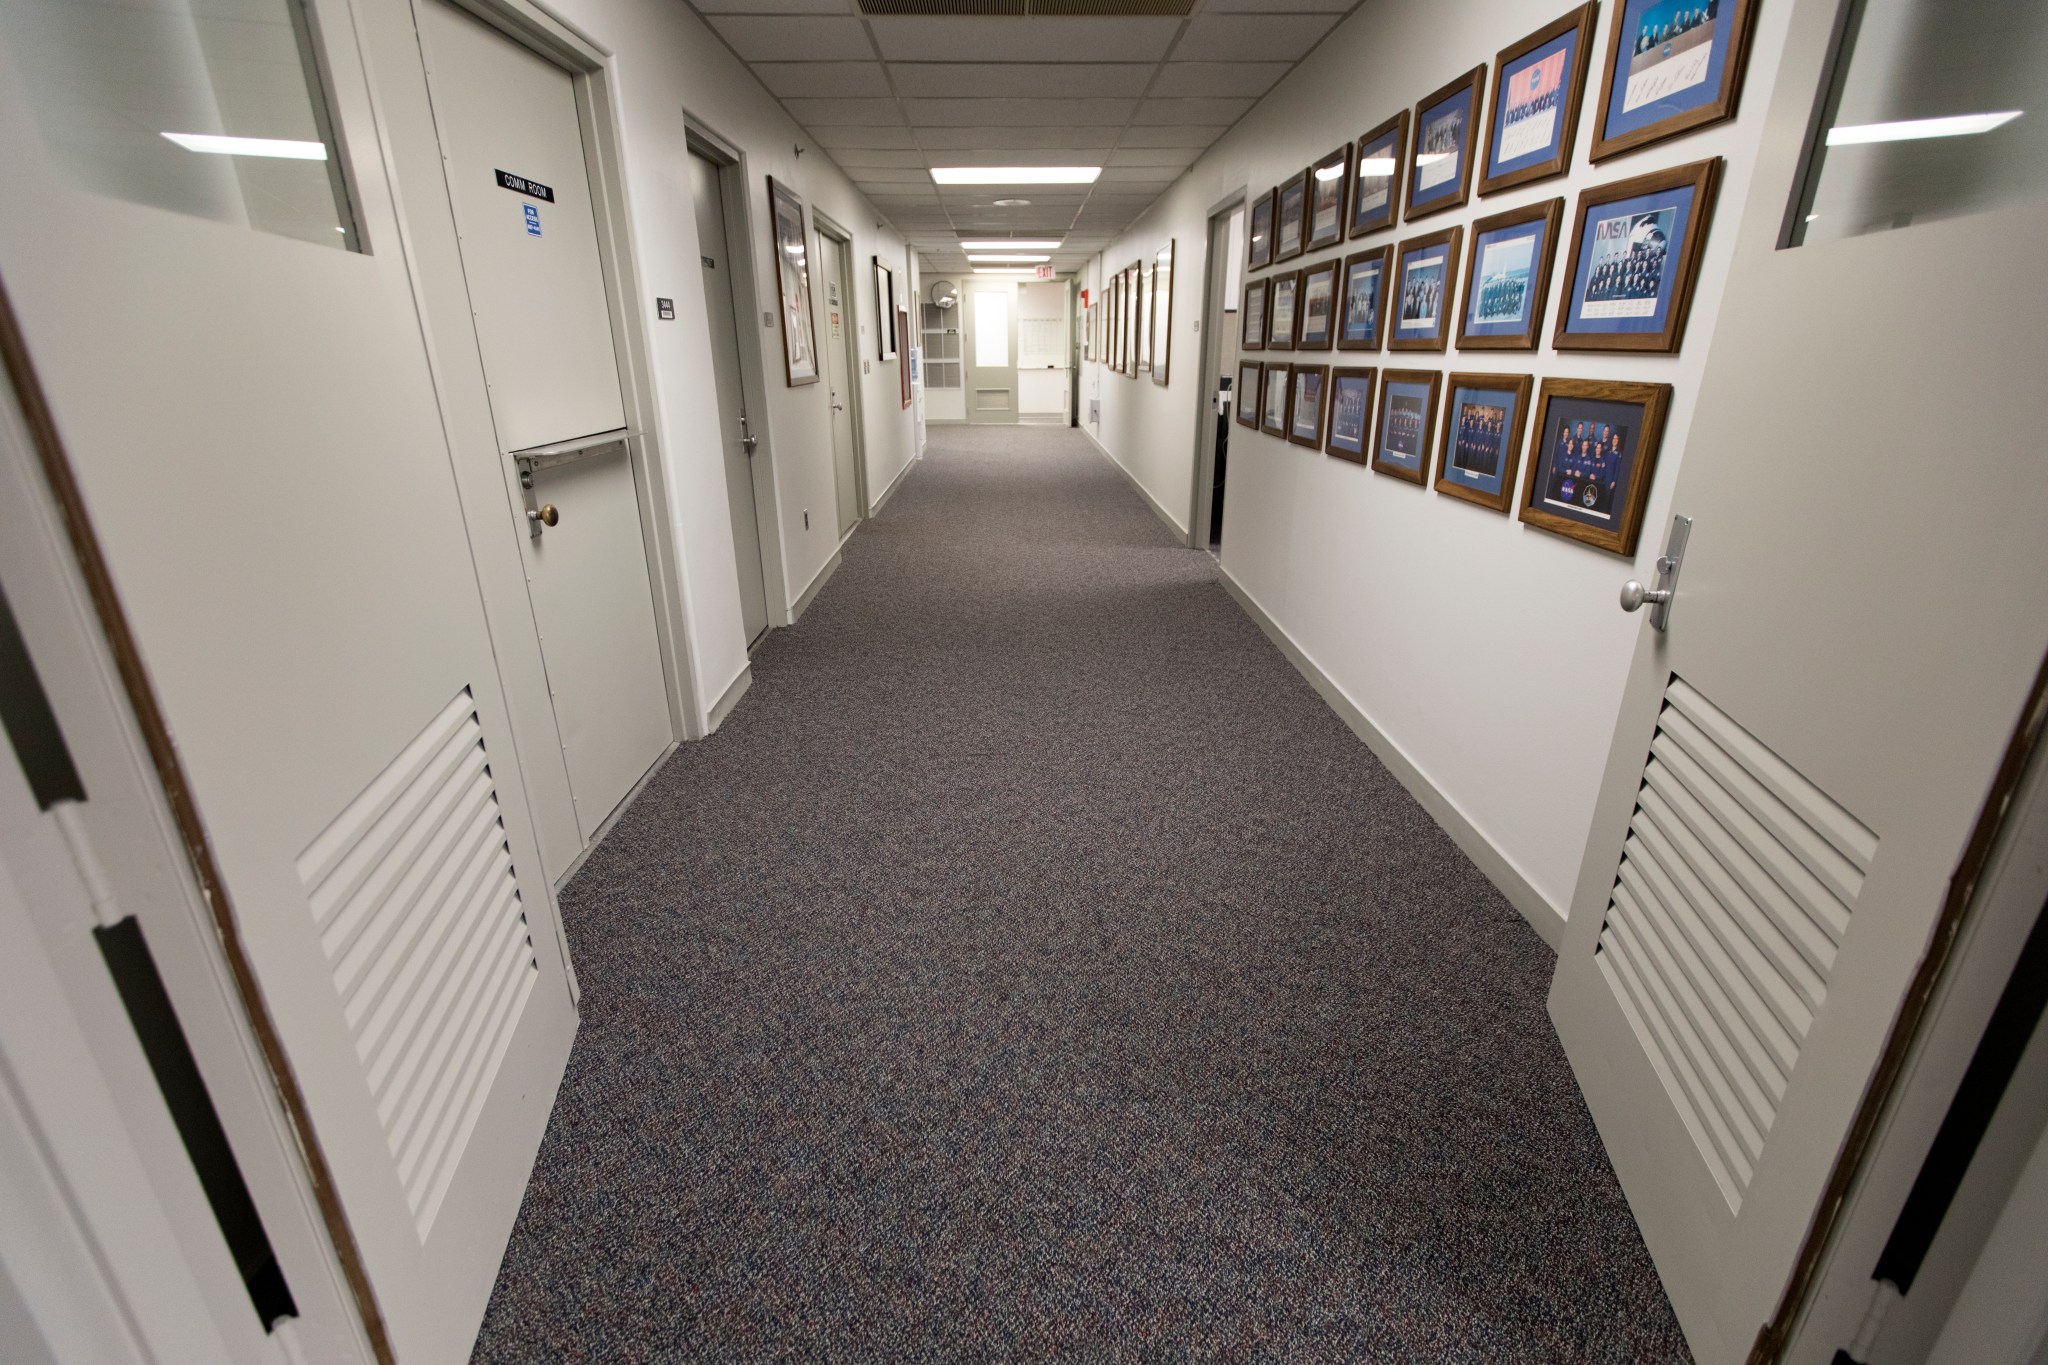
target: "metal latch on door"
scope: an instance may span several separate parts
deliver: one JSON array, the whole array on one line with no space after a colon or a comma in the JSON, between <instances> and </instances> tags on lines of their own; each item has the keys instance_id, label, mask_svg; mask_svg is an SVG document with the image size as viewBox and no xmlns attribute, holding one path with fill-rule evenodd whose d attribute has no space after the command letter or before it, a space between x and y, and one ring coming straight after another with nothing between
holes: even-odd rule
<instances>
[{"instance_id":1,"label":"metal latch on door","mask_svg":"<svg viewBox=\"0 0 2048 1365\"><path fill-rule=\"evenodd\" d=\"M1691 525L1691 517L1674 516L1663 554L1656 560L1657 578L1655 588L1646 588L1638 580L1628 580L1620 590L1619 600L1623 611L1632 613L1646 605L1650 606L1649 621L1654 629L1665 631Z\"/></svg>"},{"instance_id":2,"label":"metal latch on door","mask_svg":"<svg viewBox=\"0 0 2048 1365\"><path fill-rule=\"evenodd\" d=\"M559 524L559 512L553 503L539 504L534 488L534 474L542 470L623 451L631 435L628 429L620 428L511 453L511 457L517 469L531 538L540 539L544 529Z\"/></svg>"}]
</instances>

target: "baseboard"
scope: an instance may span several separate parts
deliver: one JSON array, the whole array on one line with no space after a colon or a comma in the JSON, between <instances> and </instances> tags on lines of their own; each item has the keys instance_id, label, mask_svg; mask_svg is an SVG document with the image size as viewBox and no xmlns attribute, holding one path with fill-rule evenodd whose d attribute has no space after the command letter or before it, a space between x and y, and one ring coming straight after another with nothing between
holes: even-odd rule
<instances>
[{"instance_id":1,"label":"baseboard","mask_svg":"<svg viewBox=\"0 0 2048 1365\"><path fill-rule=\"evenodd\" d=\"M707 715L704 734L708 736L716 731L723 722L732 712L751 685L751 664L743 666L738 675L714 704Z\"/></svg>"},{"instance_id":2,"label":"baseboard","mask_svg":"<svg viewBox=\"0 0 2048 1365\"><path fill-rule=\"evenodd\" d=\"M869 513L869 517L878 516L887 503L903 485L908 475L921 463L923 456L919 455L906 463L878 498L872 503Z\"/></svg>"},{"instance_id":3,"label":"baseboard","mask_svg":"<svg viewBox=\"0 0 2048 1365\"><path fill-rule=\"evenodd\" d=\"M1223 587L1354 733L1358 735L1410 793L1521 914L1555 953L1560 947L1566 923L1565 914L1550 903L1509 859L1367 714L1365 713L1220 564L1218 571Z\"/></svg>"},{"instance_id":4,"label":"baseboard","mask_svg":"<svg viewBox=\"0 0 2048 1365\"><path fill-rule=\"evenodd\" d=\"M1080 431L1139 494L1149 508L1174 534L1177 540L1184 545L1188 542L1189 533L1155 500L1149 491L1108 450L1085 426L1073 428Z\"/></svg>"},{"instance_id":5,"label":"baseboard","mask_svg":"<svg viewBox=\"0 0 2048 1365\"><path fill-rule=\"evenodd\" d=\"M796 624L843 561L843 553L836 551L790 607L790 625Z\"/></svg>"}]
</instances>

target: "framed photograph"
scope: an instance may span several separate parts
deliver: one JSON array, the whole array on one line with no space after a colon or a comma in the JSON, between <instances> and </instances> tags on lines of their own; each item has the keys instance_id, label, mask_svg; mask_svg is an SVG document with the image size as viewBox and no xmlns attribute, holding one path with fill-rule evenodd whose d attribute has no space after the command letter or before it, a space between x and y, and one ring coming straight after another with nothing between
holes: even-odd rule
<instances>
[{"instance_id":1,"label":"framed photograph","mask_svg":"<svg viewBox=\"0 0 2048 1365\"><path fill-rule=\"evenodd\" d=\"M1333 338L1336 286L1340 263L1332 260L1319 265L1305 268L1301 273L1301 279L1296 347L1300 350L1325 350L1330 348Z\"/></svg>"},{"instance_id":2,"label":"framed photograph","mask_svg":"<svg viewBox=\"0 0 2048 1365\"><path fill-rule=\"evenodd\" d=\"M1491 117L1479 188L1481 196L1565 173L1570 162L1589 61L1595 2L1589 1L1500 52L1495 65Z\"/></svg>"},{"instance_id":3,"label":"framed photograph","mask_svg":"<svg viewBox=\"0 0 2048 1365\"><path fill-rule=\"evenodd\" d=\"M1676 353L1680 347L1715 200L1722 161L1714 158L1584 190L1579 196L1570 248L1565 257L1566 277L1552 343L1558 349Z\"/></svg>"},{"instance_id":4,"label":"framed photograph","mask_svg":"<svg viewBox=\"0 0 2048 1365\"><path fill-rule=\"evenodd\" d=\"M1409 221L1466 204L1468 200L1478 144L1477 138L1487 66L1481 64L1424 99L1415 108L1415 150L1408 169L1405 218Z\"/></svg>"},{"instance_id":5,"label":"framed photograph","mask_svg":"<svg viewBox=\"0 0 2048 1365\"><path fill-rule=\"evenodd\" d=\"M1478 220L1472 226L1472 241L1466 264L1462 306L1457 331L1460 350L1535 350L1542 326L1564 201L1559 197Z\"/></svg>"},{"instance_id":6,"label":"framed photograph","mask_svg":"<svg viewBox=\"0 0 2048 1365\"><path fill-rule=\"evenodd\" d=\"M1269 293L1269 280L1246 280L1240 311L1240 349L1248 351L1263 350L1265 346L1266 317Z\"/></svg>"},{"instance_id":7,"label":"framed photograph","mask_svg":"<svg viewBox=\"0 0 2048 1365\"><path fill-rule=\"evenodd\" d=\"M1363 465L1367 463L1376 370L1364 367L1338 367L1331 370L1325 450L1327 454Z\"/></svg>"},{"instance_id":8,"label":"framed photograph","mask_svg":"<svg viewBox=\"0 0 2048 1365\"><path fill-rule=\"evenodd\" d=\"M1450 306L1456 283L1463 228L1457 226L1402 242L1395 253L1394 318L1386 345L1393 350L1444 351L1450 334Z\"/></svg>"},{"instance_id":9,"label":"framed photograph","mask_svg":"<svg viewBox=\"0 0 2048 1365\"><path fill-rule=\"evenodd\" d=\"M1377 351L1382 345L1389 293L1389 275L1392 245L1384 246L1351 254L1343 260L1341 278L1341 310L1335 343L1338 350Z\"/></svg>"},{"instance_id":10,"label":"framed photograph","mask_svg":"<svg viewBox=\"0 0 2048 1365\"><path fill-rule=\"evenodd\" d=\"M1302 254L1306 224L1308 171L1304 170L1281 185L1275 192L1276 197L1273 262L1282 262Z\"/></svg>"},{"instance_id":11,"label":"framed photograph","mask_svg":"<svg viewBox=\"0 0 2048 1365\"><path fill-rule=\"evenodd\" d=\"M1169 360L1172 317L1172 289L1174 258L1174 240L1170 240L1156 252L1152 267L1151 300L1153 344L1152 375L1154 383L1163 386L1169 383Z\"/></svg>"},{"instance_id":12,"label":"framed photograph","mask_svg":"<svg viewBox=\"0 0 2048 1365\"><path fill-rule=\"evenodd\" d=\"M1421 485L1426 484L1434 422L1442 374L1432 371L1387 370L1382 372L1378 418L1370 466L1374 471Z\"/></svg>"},{"instance_id":13,"label":"framed photograph","mask_svg":"<svg viewBox=\"0 0 2048 1365\"><path fill-rule=\"evenodd\" d=\"M1288 429L1291 365L1283 363L1269 363L1263 367L1260 430L1271 435L1284 438Z\"/></svg>"},{"instance_id":14,"label":"framed photograph","mask_svg":"<svg viewBox=\"0 0 2048 1365\"><path fill-rule=\"evenodd\" d=\"M886 361L895 359L898 353L899 335L897 328L898 311L893 271L876 255L872 260L875 279L877 328L879 359Z\"/></svg>"},{"instance_id":15,"label":"framed photograph","mask_svg":"<svg viewBox=\"0 0 2048 1365\"><path fill-rule=\"evenodd\" d=\"M899 364L899 379L901 407L906 410L912 406L913 398L914 360L913 363ZM906 309L898 308L896 315L896 323L899 337L909 337L909 315Z\"/></svg>"},{"instance_id":16,"label":"framed photograph","mask_svg":"<svg viewBox=\"0 0 2048 1365\"><path fill-rule=\"evenodd\" d=\"M1353 147L1348 143L1319 160L1309 171L1309 202L1304 251L1314 251L1343 242L1346 234L1346 211L1349 194Z\"/></svg>"},{"instance_id":17,"label":"framed photograph","mask_svg":"<svg viewBox=\"0 0 2048 1365\"><path fill-rule=\"evenodd\" d=\"M1251 201L1246 227L1247 241L1246 270L1262 269L1273 263L1275 191L1268 191Z\"/></svg>"},{"instance_id":18,"label":"framed photograph","mask_svg":"<svg viewBox=\"0 0 2048 1365\"><path fill-rule=\"evenodd\" d=\"M820 372L812 312L804 205L801 196L769 176L772 246L777 272L778 298L787 386L796 387L819 382Z\"/></svg>"},{"instance_id":19,"label":"framed photograph","mask_svg":"<svg viewBox=\"0 0 2048 1365\"><path fill-rule=\"evenodd\" d=\"M1127 313L1126 376L1135 378L1141 365L1141 347L1144 341L1143 322L1142 272L1137 264L1133 263L1122 271L1126 284Z\"/></svg>"},{"instance_id":20,"label":"framed photograph","mask_svg":"<svg viewBox=\"0 0 2048 1365\"><path fill-rule=\"evenodd\" d=\"M1595 162L1734 117L1752 33L1755 0L1616 0L1602 80L1590 158Z\"/></svg>"},{"instance_id":21,"label":"framed photograph","mask_svg":"<svg viewBox=\"0 0 2048 1365\"><path fill-rule=\"evenodd\" d=\"M1260 402L1262 395L1262 366L1256 362L1240 362L1234 395L1234 416L1238 424L1255 429L1260 425Z\"/></svg>"},{"instance_id":22,"label":"framed photograph","mask_svg":"<svg viewBox=\"0 0 2048 1365\"><path fill-rule=\"evenodd\" d=\"M1434 483L1436 490L1506 515L1512 504L1533 383L1531 375L1450 374Z\"/></svg>"},{"instance_id":23,"label":"framed photograph","mask_svg":"<svg viewBox=\"0 0 2048 1365\"><path fill-rule=\"evenodd\" d=\"M1147 373L1152 369L1154 338L1154 282L1146 262L1140 260L1129 267L1134 283L1134 296L1137 302L1134 318L1137 338L1135 350L1137 361L1133 374Z\"/></svg>"},{"instance_id":24,"label":"framed photograph","mask_svg":"<svg viewBox=\"0 0 2048 1365\"><path fill-rule=\"evenodd\" d=\"M1292 372L1288 441L1317 451L1323 447L1329 367L1321 365L1294 365Z\"/></svg>"},{"instance_id":25,"label":"framed photograph","mask_svg":"<svg viewBox=\"0 0 2048 1365\"><path fill-rule=\"evenodd\" d=\"M1271 276L1268 304L1266 349L1271 350L1292 350L1295 346L1301 272L1294 271Z\"/></svg>"},{"instance_id":26,"label":"framed photograph","mask_svg":"<svg viewBox=\"0 0 2048 1365\"><path fill-rule=\"evenodd\" d=\"M1545 378L1535 407L1534 449L1521 487L1519 517L1522 521L1618 555L1633 557L1673 388L1667 384Z\"/></svg>"},{"instance_id":27,"label":"framed photograph","mask_svg":"<svg viewBox=\"0 0 2048 1365\"><path fill-rule=\"evenodd\" d=\"M1394 226L1398 219L1410 114L1404 109L1379 127L1363 135L1356 144L1349 236L1355 238Z\"/></svg>"}]
</instances>

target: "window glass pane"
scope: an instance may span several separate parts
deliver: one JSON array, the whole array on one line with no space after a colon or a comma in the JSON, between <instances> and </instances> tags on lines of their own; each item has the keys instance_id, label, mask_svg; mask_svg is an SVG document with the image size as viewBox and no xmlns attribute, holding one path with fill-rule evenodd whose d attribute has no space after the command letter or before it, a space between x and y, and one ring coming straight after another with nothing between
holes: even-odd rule
<instances>
[{"instance_id":1,"label":"window glass pane","mask_svg":"<svg viewBox=\"0 0 2048 1365\"><path fill-rule=\"evenodd\" d=\"M25 88L52 161L67 180L90 192L340 248L354 248L355 234L299 0L0 0L0 42Z\"/></svg>"},{"instance_id":2,"label":"window glass pane","mask_svg":"<svg viewBox=\"0 0 2048 1365\"><path fill-rule=\"evenodd\" d=\"M2048 5L2038 0L1974 0L1965 6L1936 0L1850 0L1834 82L1789 236L1792 244L1815 243L1989 210L2041 196L2048 187Z\"/></svg>"},{"instance_id":3,"label":"window glass pane","mask_svg":"<svg viewBox=\"0 0 2048 1365\"><path fill-rule=\"evenodd\" d=\"M976 292L975 297L975 366L980 367L1007 367L1010 363L1008 294L996 292Z\"/></svg>"}]
</instances>

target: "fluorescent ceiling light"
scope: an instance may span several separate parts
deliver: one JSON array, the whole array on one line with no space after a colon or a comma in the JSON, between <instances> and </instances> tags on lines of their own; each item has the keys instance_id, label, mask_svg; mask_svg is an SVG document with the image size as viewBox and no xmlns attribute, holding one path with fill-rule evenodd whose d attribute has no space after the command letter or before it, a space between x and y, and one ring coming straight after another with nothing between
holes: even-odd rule
<instances>
[{"instance_id":1,"label":"fluorescent ceiling light","mask_svg":"<svg viewBox=\"0 0 2048 1365\"><path fill-rule=\"evenodd\" d=\"M2022 110L1998 112L1859 125L1838 125L1828 130L1826 140L1827 146L1838 146L1980 134L1997 128L2021 116Z\"/></svg>"},{"instance_id":2,"label":"fluorescent ceiling light","mask_svg":"<svg viewBox=\"0 0 2048 1365\"><path fill-rule=\"evenodd\" d=\"M966 251L988 250L992 251L1056 249L1062 245L1061 239L1011 239L1007 240L976 240L960 241L959 246Z\"/></svg>"},{"instance_id":3,"label":"fluorescent ceiling light","mask_svg":"<svg viewBox=\"0 0 2048 1365\"><path fill-rule=\"evenodd\" d=\"M930 173L936 184L1092 184L1102 172L1100 166L971 166L933 168Z\"/></svg>"},{"instance_id":4,"label":"fluorescent ceiling light","mask_svg":"<svg viewBox=\"0 0 2048 1365\"><path fill-rule=\"evenodd\" d=\"M997 254L969 253L968 260L974 263L1042 263L1049 262L1051 256L1043 254L1031 254L1001 253Z\"/></svg>"},{"instance_id":5,"label":"fluorescent ceiling light","mask_svg":"<svg viewBox=\"0 0 2048 1365\"><path fill-rule=\"evenodd\" d=\"M1019 276L1029 276L1037 274L1035 269L1027 268L1003 267L975 267L972 273L980 275Z\"/></svg>"},{"instance_id":6,"label":"fluorescent ceiling light","mask_svg":"<svg viewBox=\"0 0 2048 1365\"><path fill-rule=\"evenodd\" d=\"M1338 179L1344 174L1344 168L1341 164L1316 169L1314 176L1316 180L1325 182Z\"/></svg>"},{"instance_id":7,"label":"fluorescent ceiling light","mask_svg":"<svg viewBox=\"0 0 2048 1365\"><path fill-rule=\"evenodd\" d=\"M319 161L328 160L327 148L322 142L165 132L160 135L191 152Z\"/></svg>"}]
</instances>

